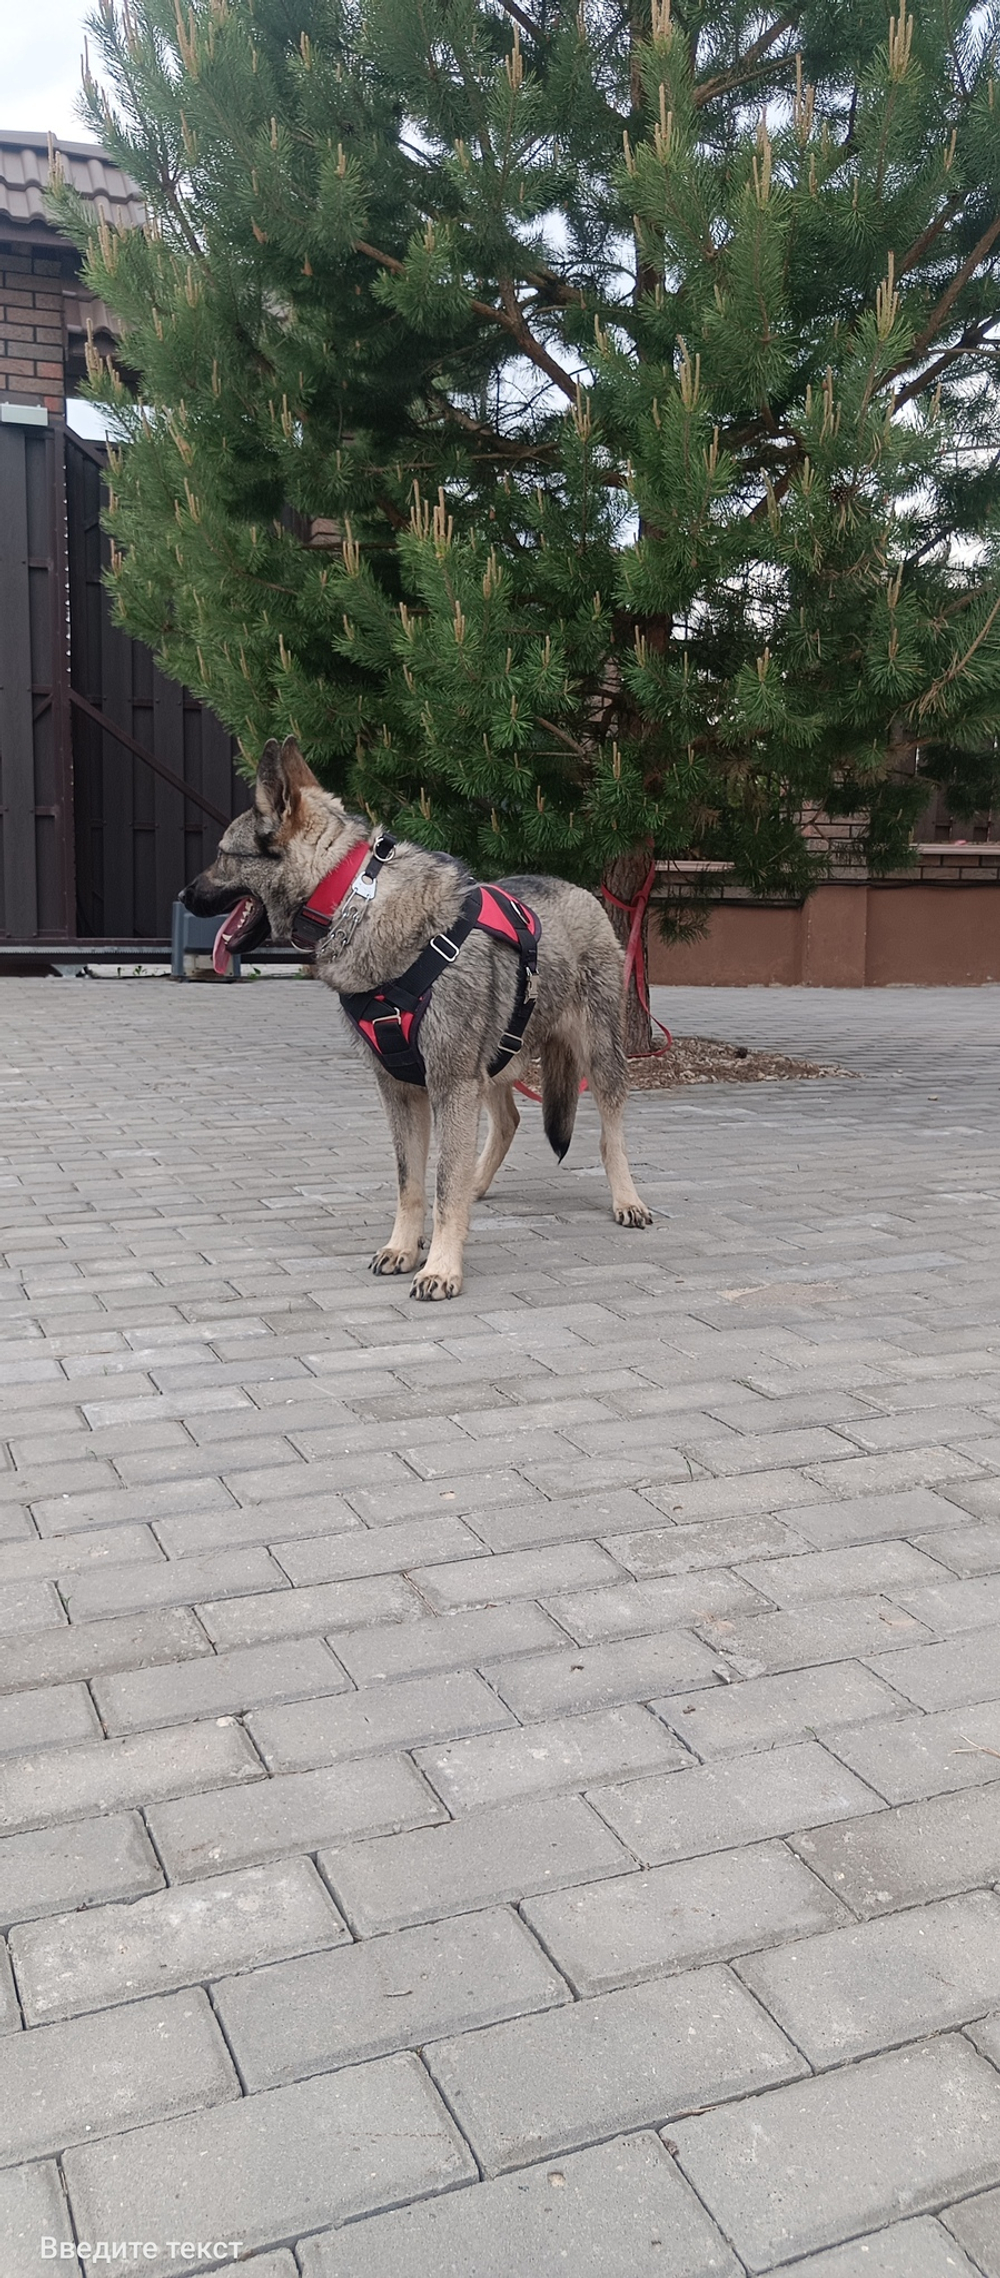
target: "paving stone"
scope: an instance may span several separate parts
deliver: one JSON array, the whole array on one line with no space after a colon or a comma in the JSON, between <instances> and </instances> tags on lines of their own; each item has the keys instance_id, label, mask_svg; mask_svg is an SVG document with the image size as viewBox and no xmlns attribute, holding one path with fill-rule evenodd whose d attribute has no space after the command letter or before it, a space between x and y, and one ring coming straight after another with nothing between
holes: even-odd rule
<instances>
[{"instance_id":1,"label":"paving stone","mask_svg":"<svg viewBox=\"0 0 1000 2278\"><path fill-rule=\"evenodd\" d=\"M777 1842L770 1842L528 1899L523 1903L522 1913L579 1995L588 1995L802 1935L805 1939L843 1919L837 1900Z\"/></svg>"},{"instance_id":2,"label":"paving stone","mask_svg":"<svg viewBox=\"0 0 1000 2278\"><path fill-rule=\"evenodd\" d=\"M831 1491L795 1469L780 1469L740 1478L692 1478L665 1485L651 1485L644 1491L649 1503L682 1526L736 1518L742 1515L791 1511L795 1514L793 1522L797 1531L802 1531L797 1513L812 1501L825 1504Z\"/></svg>"},{"instance_id":3,"label":"paving stone","mask_svg":"<svg viewBox=\"0 0 1000 2278\"><path fill-rule=\"evenodd\" d=\"M821 1735L840 1725L901 1712L903 1704L890 1687L857 1662L836 1662L775 1676L750 1679L727 1686L704 1687L690 1697L682 1693L650 1703L690 1749L704 1760ZM835 1735L827 1743L838 1753Z\"/></svg>"},{"instance_id":4,"label":"paving stone","mask_svg":"<svg viewBox=\"0 0 1000 2278\"><path fill-rule=\"evenodd\" d=\"M173 1723L179 1715L188 1718L240 1713L259 1703L319 1697L344 1691L349 1680L322 1639L307 1638L237 1649L174 1666L127 1671L94 1678L93 1691L107 1732L119 1733Z\"/></svg>"},{"instance_id":5,"label":"paving stone","mask_svg":"<svg viewBox=\"0 0 1000 2278\"><path fill-rule=\"evenodd\" d=\"M347 1933L311 1861L298 1858L156 1893L125 1905L106 1906L17 1927L10 1939L26 2021L29 2025L206 1980L236 1969L257 1970L262 1965L343 1941Z\"/></svg>"},{"instance_id":6,"label":"paving stone","mask_svg":"<svg viewBox=\"0 0 1000 2278\"><path fill-rule=\"evenodd\" d=\"M965 1526L958 1526L916 1537L915 1545L957 1576L964 1578L982 1574L992 1575L1000 1572L1000 1525L980 1522Z\"/></svg>"},{"instance_id":7,"label":"paving stone","mask_svg":"<svg viewBox=\"0 0 1000 2278\"><path fill-rule=\"evenodd\" d=\"M351 1505L368 1526L392 1525L439 1511L446 1495L453 1501L455 1517L467 1518L482 1510L510 1502L530 1507L532 1496L523 1476L511 1468L478 1471L472 1476L459 1480L452 1491L439 1480L366 1488L361 1480L370 1473L371 1459L357 1458L358 1484L344 1488Z\"/></svg>"},{"instance_id":8,"label":"paving stone","mask_svg":"<svg viewBox=\"0 0 1000 2278\"><path fill-rule=\"evenodd\" d=\"M948 1504L984 1519L1000 1518L1000 1480L994 1477L990 1479L962 1481L949 1486L947 1496ZM995 1392L996 1381L994 1376L991 1380Z\"/></svg>"},{"instance_id":9,"label":"paving stone","mask_svg":"<svg viewBox=\"0 0 1000 2278\"><path fill-rule=\"evenodd\" d=\"M895 2225L801 2262L785 2266L786 2278L977 2278L972 2265L939 2222L929 2217L921 2217Z\"/></svg>"},{"instance_id":10,"label":"paving stone","mask_svg":"<svg viewBox=\"0 0 1000 2278\"><path fill-rule=\"evenodd\" d=\"M651 1694L682 1687L715 1684L715 1659L708 1647L682 1630L672 1630L653 1637L641 1637L589 1648L575 1647L484 1665L484 1677L521 1720L547 1717L559 1711L588 1711L636 1699L647 1700Z\"/></svg>"},{"instance_id":11,"label":"paving stone","mask_svg":"<svg viewBox=\"0 0 1000 2278\"><path fill-rule=\"evenodd\" d=\"M272 1431L269 1437L235 1438L214 1443L210 1450L186 1440L182 1448L170 1447L121 1455L116 1462L116 1467L126 1487L133 1488L168 1480L186 1478L196 1484L200 1479L221 1474L230 1475L258 1467L288 1465L301 1469L302 1459L286 1440L274 1432L272 1421Z\"/></svg>"},{"instance_id":12,"label":"paving stone","mask_svg":"<svg viewBox=\"0 0 1000 2278\"><path fill-rule=\"evenodd\" d=\"M643 1707L631 1705L533 1724L530 1729L488 1734L415 1751L415 1760L452 1811L500 1804L539 1790L586 1786L596 1780L651 1769L681 1769L689 1762L686 1752Z\"/></svg>"},{"instance_id":13,"label":"paving stone","mask_svg":"<svg viewBox=\"0 0 1000 2278\"><path fill-rule=\"evenodd\" d=\"M299 2278L297 2267L290 2252L280 2251L273 2255L253 2256L248 2260L241 2258L239 2265L239 2278ZM230 2278L237 2269L237 2264L215 2265L223 2278L230 2272Z\"/></svg>"},{"instance_id":14,"label":"paving stone","mask_svg":"<svg viewBox=\"0 0 1000 2278\"><path fill-rule=\"evenodd\" d=\"M170 1604L194 1605L197 1600L289 1588L285 1576L264 1548L243 1547L198 1558L161 1560L157 1565L134 1565L71 1576L60 1585L72 1621L83 1621Z\"/></svg>"},{"instance_id":15,"label":"paving stone","mask_svg":"<svg viewBox=\"0 0 1000 2278\"><path fill-rule=\"evenodd\" d=\"M94 2240L139 2237L165 2245L170 2239L239 2238L245 2251L472 2180L473 2162L417 2058L406 2054L239 2100L190 2119L177 2119L70 2152L63 2164L79 2235ZM163 2251L144 2265L162 2278L193 2268L191 2260ZM87 2269L97 2274L103 2265L92 2259Z\"/></svg>"},{"instance_id":16,"label":"paving stone","mask_svg":"<svg viewBox=\"0 0 1000 2278\"><path fill-rule=\"evenodd\" d=\"M792 1847L860 1917L868 1917L1000 1881L1000 1806L995 1786L884 1809L873 1818L843 1827L832 1825L796 1835Z\"/></svg>"},{"instance_id":17,"label":"paving stone","mask_svg":"<svg viewBox=\"0 0 1000 2278\"><path fill-rule=\"evenodd\" d=\"M550 2012L433 2044L424 2057L486 2174L494 2174L635 2127L664 2122L693 2104L746 2093L763 2083L792 2080L804 2069L802 2059L726 1970L712 1967L684 1976L634 1986Z\"/></svg>"},{"instance_id":18,"label":"paving stone","mask_svg":"<svg viewBox=\"0 0 1000 2278\"><path fill-rule=\"evenodd\" d=\"M517 1601L508 1605L430 1617L423 1621L337 1634L336 1655L358 1684L443 1670L477 1666L502 1654L518 1654L545 1646L565 1646L565 1633L535 1604Z\"/></svg>"},{"instance_id":19,"label":"paving stone","mask_svg":"<svg viewBox=\"0 0 1000 2278\"><path fill-rule=\"evenodd\" d=\"M482 1559L486 1556L483 1544L461 1520L448 1516L434 1516L406 1522L395 1527L374 1529L357 1526L353 1533L271 1544L272 1553L296 1586L360 1577L368 1574L402 1572L440 1561Z\"/></svg>"},{"instance_id":20,"label":"paving stone","mask_svg":"<svg viewBox=\"0 0 1000 2278\"><path fill-rule=\"evenodd\" d=\"M86 1686L77 1684L42 1688L0 1697L0 1755L23 1752L27 1749L101 1737L101 1727Z\"/></svg>"},{"instance_id":21,"label":"paving stone","mask_svg":"<svg viewBox=\"0 0 1000 2278\"><path fill-rule=\"evenodd\" d=\"M444 1807L404 1756L389 1755L376 1760L362 1759L330 1769L298 1773L261 1781L250 1791L221 1790L209 1795L191 1795L153 1806L147 1815L154 1841L172 1879L187 1879L260 1861L295 1850L314 1850L320 1845L361 1835L385 1834L438 1821Z\"/></svg>"},{"instance_id":22,"label":"paving stone","mask_svg":"<svg viewBox=\"0 0 1000 2278\"><path fill-rule=\"evenodd\" d=\"M271 1543L279 1536L283 1542L362 1532L362 1520L339 1497L304 1495L294 1503L283 1503L277 1512L272 1504L232 1505L226 1510L212 1513L160 1518L156 1522L156 1535L169 1557L197 1556L213 1548L228 1549L239 1543Z\"/></svg>"},{"instance_id":23,"label":"paving stone","mask_svg":"<svg viewBox=\"0 0 1000 2278\"><path fill-rule=\"evenodd\" d=\"M980 1466L965 1456L947 1448L923 1444L903 1452L863 1456L848 1456L844 1462L823 1462L810 1465L810 1476L830 1494L851 1497L939 1484L961 1483L974 1477Z\"/></svg>"},{"instance_id":24,"label":"paving stone","mask_svg":"<svg viewBox=\"0 0 1000 2278\"><path fill-rule=\"evenodd\" d=\"M54 2162L7 2168L0 2173L0 2278L24 2278L45 2266L40 2258L42 2241L54 2238L72 2249L73 2237L68 2207ZM70 2252L55 2265L73 2278L79 2278L80 2264L74 2253Z\"/></svg>"},{"instance_id":25,"label":"paving stone","mask_svg":"<svg viewBox=\"0 0 1000 2278\"><path fill-rule=\"evenodd\" d=\"M1000 1665L1000 1626L964 1633L952 1639L875 1657L869 1664L875 1673L882 1675L905 1700L930 1711L987 1700L995 1696Z\"/></svg>"},{"instance_id":26,"label":"paving stone","mask_svg":"<svg viewBox=\"0 0 1000 2278\"><path fill-rule=\"evenodd\" d=\"M168 1609L158 1613L49 1630L0 1645L0 1693L65 1680L85 1678L102 1671L173 1663L209 1653L211 1648L203 1629L187 1609Z\"/></svg>"},{"instance_id":27,"label":"paving stone","mask_svg":"<svg viewBox=\"0 0 1000 2278\"><path fill-rule=\"evenodd\" d=\"M98 2131L108 2137L152 2119L202 2109L239 2096L239 2084L205 1993L199 1988L39 2028L4 2039L0 2107L0 2158L6 2166L84 2141Z\"/></svg>"},{"instance_id":28,"label":"paving stone","mask_svg":"<svg viewBox=\"0 0 1000 2278\"><path fill-rule=\"evenodd\" d=\"M879 1810L879 1798L817 1743L808 1741L699 1767L683 1775L640 1779L590 1790L590 1801L643 1862L649 1864L684 1858Z\"/></svg>"},{"instance_id":29,"label":"paving stone","mask_svg":"<svg viewBox=\"0 0 1000 2278\"><path fill-rule=\"evenodd\" d=\"M315 1698L251 1714L247 1726L270 1772L296 1771L385 1748L409 1747L462 1735L487 1732L512 1725L515 1719L474 1671L465 1671L364 1688L343 1697L320 1701Z\"/></svg>"},{"instance_id":30,"label":"paving stone","mask_svg":"<svg viewBox=\"0 0 1000 2278\"><path fill-rule=\"evenodd\" d=\"M658 2278L666 2260L669 2278L738 2278L736 2261L654 2136L637 2134L569 2156L557 2170L539 2167L355 2224L330 2235L305 2241L300 2250L303 2278L416 2278L417 2273L434 2271L436 2278L510 2278L515 2273L541 2278L639 2278Z\"/></svg>"},{"instance_id":31,"label":"paving stone","mask_svg":"<svg viewBox=\"0 0 1000 2278\"><path fill-rule=\"evenodd\" d=\"M527 1496L523 1502L475 1512L474 1521L477 1534L496 1554L537 1547L545 1543L600 1539L608 1535L611 1529L627 1524L633 1528L658 1527L662 1514L631 1487L618 1487L599 1493L571 1495L557 1492L548 1501Z\"/></svg>"},{"instance_id":32,"label":"paving stone","mask_svg":"<svg viewBox=\"0 0 1000 2278\"><path fill-rule=\"evenodd\" d=\"M995 2189L965 2200L960 2204L947 2209L942 2219L948 2231L975 2259L975 2270L986 2278L1000 2278L1000 2190Z\"/></svg>"},{"instance_id":33,"label":"paving stone","mask_svg":"<svg viewBox=\"0 0 1000 2278\"><path fill-rule=\"evenodd\" d=\"M106 1739L73 1748L39 1750L0 1761L0 1828L6 1833L52 1821L144 1804L157 1797L263 1778L263 1769L245 1734L234 1725L202 1724Z\"/></svg>"},{"instance_id":34,"label":"paving stone","mask_svg":"<svg viewBox=\"0 0 1000 2278\"><path fill-rule=\"evenodd\" d=\"M605 1535L603 1542L612 1555L638 1578L693 1572L700 1568L744 1562L751 1557L764 1558L801 1551L807 1547L802 1538L779 1518L755 1515L693 1527L654 1527L636 1534Z\"/></svg>"},{"instance_id":35,"label":"paving stone","mask_svg":"<svg viewBox=\"0 0 1000 2278\"><path fill-rule=\"evenodd\" d=\"M816 1501L800 1514L794 1512L792 1522L798 1532L818 1550L830 1550L871 1541L915 1536L931 1528L943 1529L961 1525L962 1514L953 1503L923 1485L893 1493L864 1495L856 1500Z\"/></svg>"},{"instance_id":36,"label":"paving stone","mask_svg":"<svg viewBox=\"0 0 1000 2278\"><path fill-rule=\"evenodd\" d=\"M264 1594L203 1604L198 1611L209 1636L220 1650L268 1641L286 1636L333 1632L360 1624L418 1621L426 1611L412 1586L397 1575L383 1575L298 1589L278 1587Z\"/></svg>"},{"instance_id":37,"label":"paving stone","mask_svg":"<svg viewBox=\"0 0 1000 2278\"><path fill-rule=\"evenodd\" d=\"M38 1830L0 1840L0 1923L14 1923L72 1906L96 1905L103 1900L132 1897L159 1888L164 1878L138 1813L111 1815Z\"/></svg>"},{"instance_id":38,"label":"paving stone","mask_svg":"<svg viewBox=\"0 0 1000 2278\"><path fill-rule=\"evenodd\" d=\"M67 1617L55 1589L49 1581L8 1582L0 1585L0 1637L54 1625L64 1625Z\"/></svg>"},{"instance_id":39,"label":"paving stone","mask_svg":"<svg viewBox=\"0 0 1000 2278\"><path fill-rule=\"evenodd\" d=\"M675 1576L553 1596L545 1601L546 1608L580 1644L594 1643L633 1633L639 1634L675 1624L690 1624L699 1629L708 1617L762 1614L767 1611L767 1601L747 1584L725 1570Z\"/></svg>"},{"instance_id":40,"label":"paving stone","mask_svg":"<svg viewBox=\"0 0 1000 2278\"><path fill-rule=\"evenodd\" d=\"M713 1640L742 1675L750 1677L891 1651L896 1647L929 1642L930 1634L923 1625L914 1626L914 1618L888 1599L875 1595L823 1600L789 1612L764 1613L747 1620L715 1620L712 1632ZM696 1622L697 1629L704 1630L707 1623Z\"/></svg>"},{"instance_id":41,"label":"paving stone","mask_svg":"<svg viewBox=\"0 0 1000 2278\"><path fill-rule=\"evenodd\" d=\"M738 1573L780 1608L793 1608L804 1602L842 1595L883 1594L914 1610L913 1597L922 1595L922 1586L940 1582L940 1570L911 1545L898 1540L788 1557L740 1562Z\"/></svg>"},{"instance_id":42,"label":"paving stone","mask_svg":"<svg viewBox=\"0 0 1000 2278\"><path fill-rule=\"evenodd\" d=\"M838 2242L993 2183L1000 2173L1000 2079L960 2038L947 2037L765 2095L754 2095L738 2106L678 2122L671 2129L683 2170L753 2274Z\"/></svg>"},{"instance_id":43,"label":"paving stone","mask_svg":"<svg viewBox=\"0 0 1000 2278\"><path fill-rule=\"evenodd\" d=\"M252 2091L480 2027L570 2001L566 1985L510 1910L500 1908L382 1937L341 1950L251 1971L214 1986L213 2001L247 2088Z\"/></svg>"},{"instance_id":44,"label":"paving stone","mask_svg":"<svg viewBox=\"0 0 1000 2278\"><path fill-rule=\"evenodd\" d=\"M928 1587L898 1593L900 1603L928 1628L942 1636L997 1624L1000 1620L1000 1574L988 1574L962 1580L941 1580Z\"/></svg>"},{"instance_id":45,"label":"paving stone","mask_svg":"<svg viewBox=\"0 0 1000 2278\"><path fill-rule=\"evenodd\" d=\"M183 1511L193 1515L230 1510L233 1502L221 1482L207 1475L194 1483L183 1481L163 1483L140 1489L77 1494L36 1501L33 1507L40 1533L46 1536L59 1535L79 1529L120 1524L145 1523Z\"/></svg>"},{"instance_id":46,"label":"paving stone","mask_svg":"<svg viewBox=\"0 0 1000 2278\"><path fill-rule=\"evenodd\" d=\"M41 1539L32 1532L31 1539L4 1543L0 1549L0 1578L3 1582L37 1577L58 1577L103 1564L115 1565L142 1560L162 1563L161 1550L150 1529L139 1525L87 1535Z\"/></svg>"},{"instance_id":47,"label":"paving stone","mask_svg":"<svg viewBox=\"0 0 1000 2278\"><path fill-rule=\"evenodd\" d=\"M827 1745L893 1805L940 1793L984 1784L1000 1777L1000 1702L996 1701L961 1710L881 1719L856 1731L852 1728L827 1734Z\"/></svg>"},{"instance_id":48,"label":"paving stone","mask_svg":"<svg viewBox=\"0 0 1000 2278\"><path fill-rule=\"evenodd\" d=\"M567 1584L584 1588L621 1579L621 1568L596 1543L584 1542L498 1555L412 1571L412 1579L430 1605L439 1611L519 1597L533 1598Z\"/></svg>"},{"instance_id":49,"label":"paving stone","mask_svg":"<svg viewBox=\"0 0 1000 2278\"><path fill-rule=\"evenodd\" d=\"M1000 2001L1000 1903L994 1893L979 1891L784 1945L779 1953L759 1953L739 1961L738 1974L818 2070L965 2023Z\"/></svg>"},{"instance_id":50,"label":"paving stone","mask_svg":"<svg viewBox=\"0 0 1000 2278\"><path fill-rule=\"evenodd\" d=\"M342 1910L362 1937L574 1883L622 1873L632 1862L621 1844L579 1797L553 1796L480 1812L465 1820L397 1835L391 1839L323 1850L318 1861Z\"/></svg>"}]
</instances>

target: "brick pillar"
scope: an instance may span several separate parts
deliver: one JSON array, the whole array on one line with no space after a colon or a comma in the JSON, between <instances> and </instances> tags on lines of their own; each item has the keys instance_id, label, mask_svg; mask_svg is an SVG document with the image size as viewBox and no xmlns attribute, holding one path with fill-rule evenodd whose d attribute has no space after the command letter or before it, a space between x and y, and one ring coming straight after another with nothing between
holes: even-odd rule
<instances>
[{"instance_id":1,"label":"brick pillar","mask_svg":"<svg viewBox=\"0 0 1000 2278\"><path fill-rule=\"evenodd\" d=\"M42 405L57 416L63 412L65 395L63 288L64 263L28 245L21 252L0 244L0 403Z\"/></svg>"}]
</instances>

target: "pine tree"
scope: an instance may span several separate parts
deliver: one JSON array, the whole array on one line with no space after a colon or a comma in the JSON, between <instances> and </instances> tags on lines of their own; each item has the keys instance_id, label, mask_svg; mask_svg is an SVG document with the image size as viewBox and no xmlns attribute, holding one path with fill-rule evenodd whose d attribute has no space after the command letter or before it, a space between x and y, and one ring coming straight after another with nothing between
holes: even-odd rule
<instances>
[{"instance_id":1,"label":"pine tree","mask_svg":"<svg viewBox=\"0 0 1000 2278\"><path fill-rule=\"evenodd\" d=\"M100 0L86 101L92 127L144 191L148 228L119 236L61 191L60 214L88 250L88 282L121 315L138 394L95 366L93 385L121 422L112 501L113 580L122 619L232 725L251 764L266 735L294 730L325 780L409 837L459 852L482 877L540 867L607 888L624 933L653 860L712 859L759 895L809 891L825 867L810 815L860 817L859 853L875 873L901 864L929 776L990 776L1000 712L1000 450L996 382L1000 309L1000 115L997 10L936 0L851 0L767 11L731 0L237 0ZM645 1049L649 1027L633 999L629 1041Z\"/></svg>"}]
</instances>

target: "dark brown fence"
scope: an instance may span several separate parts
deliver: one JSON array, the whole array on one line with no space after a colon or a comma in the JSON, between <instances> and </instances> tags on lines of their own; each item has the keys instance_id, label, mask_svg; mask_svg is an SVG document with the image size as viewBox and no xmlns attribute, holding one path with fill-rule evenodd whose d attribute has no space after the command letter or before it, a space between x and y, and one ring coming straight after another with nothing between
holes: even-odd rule
<instances>
[{"instance_id":1,"label":"dark brown fence","mask_svg":"<svg viewBox=\"0 0 1000 2278\"><path fill-rule=\"evenodd\" d=\"M0 826L4 843L0 868L0 932L12 941L65 937L73 930L72 877L72 796L69 730L65 526L62 504L62 436L52 427L2 424L0 428Z\"/></svg>"},{"instance_id":2,"label":"dark brown fence","mask_svg":"<svg viewBox=\"0 0 1000 2278\"><path fill-rule=\"evenodd\" d=\"M248 787L236 771L234 741L207 707L159 672L150 650L113 625L101 574L108 547L99 526L106 453L53 423L45 427L0 424L0 819L3 831L3 900L0 939L9 946L76 944L153 945L169 940L171 905L181 885L209 860L226 821L247 803Z\"/></svg>"}]
</instances>

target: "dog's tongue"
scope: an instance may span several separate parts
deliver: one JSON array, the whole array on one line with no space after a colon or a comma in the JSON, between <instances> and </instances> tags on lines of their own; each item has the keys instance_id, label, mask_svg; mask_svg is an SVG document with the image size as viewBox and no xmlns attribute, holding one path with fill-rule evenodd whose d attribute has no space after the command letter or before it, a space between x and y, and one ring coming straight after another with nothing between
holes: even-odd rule
<instances>
[{"instance_id":1,"label":"dog's tongue","mask_svg":"<svg viewBox=\"0 0 1000 2278\"><path fill-rule=\"evenodd\" d=\"M221 977L227 977L231 971L234 950L238 948L242 937L258 919L262 911L263 906L256 896L250 895L243 898L225 918L215 938L212 960L215 973Z\"/></svg>"}]
</instances>

